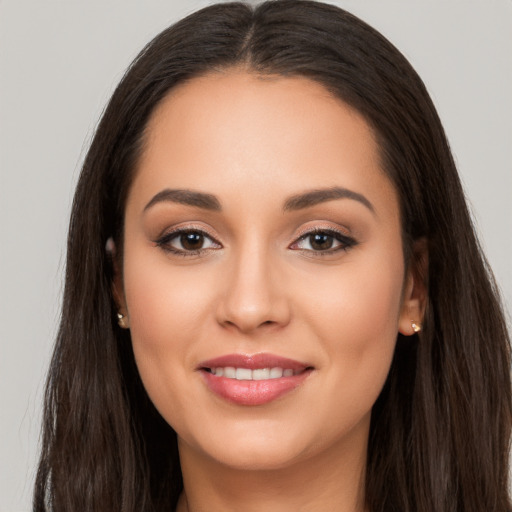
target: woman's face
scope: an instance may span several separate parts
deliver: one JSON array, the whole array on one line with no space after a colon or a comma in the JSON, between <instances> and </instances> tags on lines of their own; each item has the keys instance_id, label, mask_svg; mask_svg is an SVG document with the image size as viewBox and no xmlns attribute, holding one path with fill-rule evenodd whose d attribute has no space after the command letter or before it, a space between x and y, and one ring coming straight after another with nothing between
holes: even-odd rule
<instances>
[{"instance_id":1,"label":"woman's face","mask_svg":"<svg viewBox=\"0 0 512 512\"><path fill-rule=\"evenodd\" d=\"M393 186L380 167L377 144L366 122L358 113L328 93L322 86L304 78L262 77L235 70L198 77L172 91L150 119L145 146L126 205L123 272L116 285L122 311L128 315L135 358L144 386L157 409L178 434L180 448L236 468L277 468L324 453L366 450L371 409L387 377L398 331L411 335L410 322L418 319L412 292L414 280L404 270L398 200Z\"/></svg>"}]
</instances>

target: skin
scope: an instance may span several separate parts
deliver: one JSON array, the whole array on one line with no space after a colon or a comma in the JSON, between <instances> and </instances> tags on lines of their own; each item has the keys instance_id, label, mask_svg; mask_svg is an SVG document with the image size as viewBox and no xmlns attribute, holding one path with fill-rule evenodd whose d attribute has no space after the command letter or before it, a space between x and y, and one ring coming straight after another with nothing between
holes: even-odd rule
<instances>
[{"instance_id":1,"label":"skin","mask_svg":"<svg viewBox=\"0 0 512 512\"><path fill-rule=\"evenodd\" d=\"M411 321L421 322L424 288L404 265L398 201L393 185L381 169L376 141L365 119L318 84L305 78L263 77L236 68L198 78L174 89L155 111L148 124L146 143L126 205L123 275L117 274L115 289L121 312L127 316L137 365L148 394L163 417L177 432L185 489L178 506L178 511L364 511L364 476L371 409L386 380L398 332L413 334ZM268 352L307 363L315 368L301 386L276 400L260 406L243 406L226 401L211 392L197 369L199 362L230 353L253 354ZM363 195L372 207L352 198L332 199L303 209L283 211L283 205L291 196L329 187L342 187ZM163 200L145 208L155 195L165 189L186 189L216 195L221 212ZM169 247L185 252L179 238L167 237L165 246L156 242L177 227L208 232L202 250L182 256L169 251ZM322 254L305 234L313 228L336 231L353 240L352 246L333 239L331 251Z\"/></svg>"}]
</instances>

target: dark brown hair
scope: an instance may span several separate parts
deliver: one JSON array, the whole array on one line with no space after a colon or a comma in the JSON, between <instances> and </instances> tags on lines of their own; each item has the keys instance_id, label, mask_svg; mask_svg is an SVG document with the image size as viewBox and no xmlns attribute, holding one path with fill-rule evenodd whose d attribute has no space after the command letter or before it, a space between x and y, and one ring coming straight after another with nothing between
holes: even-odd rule
<instances>
[{"instance_id":1,"label":"dark brown hair","mask_svg":"<svg viewBox=\"0 0 512 512\"><path fill-rule=\"evenodd\" d=\"M194 13L158 35L137 57L118 86L105 111L83 166L71 213L62 318L47 383L42 448L35 489L34 510L154 512L174 509L182 484L175 432L154 409L143 387L135 365L129 335L116 325L116 307L111 294L112 268L104 246L110 236L122 247L124 204L143 145L143 134L150 115L169 91L179 83L214 70L240 66L255 74L309 77L362 113L378 138L383 168L399 192L406 259L412 259L412 242L423 237L428 240L428 274L429 296L423 332L406 341L398 334L395 355L387 381L372 412L366 481L366 503L372 512L408 511L421 512L502 512L511 510L507 490L508 460L511 419L510 357L508 336L495 285L474 233L454 163L440 120L422 82L405 58L379 33L349 13L330 5L300 0L276 0L253 7L240 3L217 4Z\"/></svg>"}]
</instances>

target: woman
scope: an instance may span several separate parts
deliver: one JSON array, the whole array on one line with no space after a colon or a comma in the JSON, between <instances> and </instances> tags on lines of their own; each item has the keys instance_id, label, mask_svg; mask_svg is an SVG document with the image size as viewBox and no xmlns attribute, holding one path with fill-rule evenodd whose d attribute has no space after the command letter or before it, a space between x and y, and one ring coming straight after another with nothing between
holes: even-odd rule
<instances>
[{"instance_id":1,"label":"woman","mask_svg":"<svg viewBox=\"0 0 512 512\"><path fill-rule=\"evenodd\" d=\"M77 188L70 227L63 316L48 382L43 446L35 493L35 510L228 510L453 511L510 510L507 487L510 410L509 344L499 300L475 238L457 174L440 121L419 77L396 49L373 29L344 11L320 3L282 0L252 8L243 4L220 4L199 11L157 36L136 59L112 97L88 153Z\"/></svg>"}]
</instances>

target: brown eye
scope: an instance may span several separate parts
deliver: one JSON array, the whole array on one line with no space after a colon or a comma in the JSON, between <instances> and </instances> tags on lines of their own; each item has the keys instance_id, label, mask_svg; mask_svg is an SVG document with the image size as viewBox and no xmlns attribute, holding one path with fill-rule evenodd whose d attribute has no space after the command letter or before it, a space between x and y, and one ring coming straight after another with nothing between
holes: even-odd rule
<instances>
[{"instance_id":1,"label":"brown eye","mask_svg":"<svg viewBox=\"0 0 512 512\"><path fill-rule=\"evenodd\" d=\"M204 235L198 232L189 232L180 234L180 242L183 249L188 250L197 250L202 248L204 243L205 239Z\"/></svg>"},{"instance_id":2,"label":"brown eye","mask_svg":"<svg viewBox=\"0 0 512 512\"><path fill-rule=\"evenodd\" d=\"M333 246L334 240L333 236L327 233L316 233L309 236L309 240L311 248L315 250L321 251L330 249Z\"/></svg>"},{"instance_id":3,"label":"brown eye","mask_svg":"<svg viewBox=\"0 0 512 512\"><path fill-rule=\"evenodd\" d=\"M156 241L157 246L161 247L164 251L186 256L197 255L197 254L210 249L219 249L223 246L206 233L199 230L189 229L182 229L167 234Z\"/></svg>"},{"instance_id":4,"label":"brown eye","mask_svg":"<svg viewBox=\"0 0 512 512\"><path fill-rule=\"evenodd\" d=\"M340 250L347 250L358 243L352 238L333 230L314 230L303 235L289 247L292 249L297 250L307 251L313 254L318 253L318 255L335 253Z\"/></svg>"}]
</instances>

